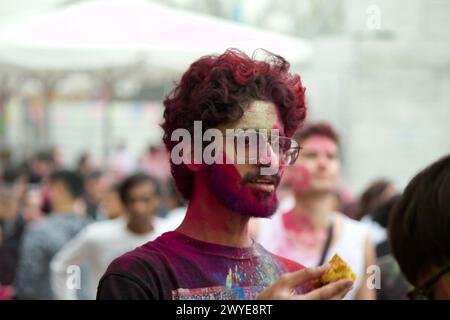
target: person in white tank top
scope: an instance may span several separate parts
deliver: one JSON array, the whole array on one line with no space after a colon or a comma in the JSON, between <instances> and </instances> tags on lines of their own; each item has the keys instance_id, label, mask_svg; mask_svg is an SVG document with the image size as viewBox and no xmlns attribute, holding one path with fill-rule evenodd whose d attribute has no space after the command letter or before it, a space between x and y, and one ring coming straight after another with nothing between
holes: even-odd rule
<instances>
[{"instance_id":1,"label":"person in white tank top","mask_svg":"<svg viewBox=\"0 0 450 320\"><path fill-rule=\"evenodd\" d=\"M257 239L266 249L276 254L298 262L307 267L314 267L329 261L334 254L338 254L350 266L357 276L354 287L344 299L376 299L376 292L367 286L368 274L367 267L375 264L375 249L369 237L369 233L365 225L349 218L343 214L336 211L336 193L340 170L339 149L339 141L337 133L327 124L321 123L309 126L295 136L302 147L299 158L296 163L287 169L285 175L285 181L292 189L293 197L289 197L281 202L277 213L270 219L257 219L252 228Z\"/></svg>"}]
</instances>

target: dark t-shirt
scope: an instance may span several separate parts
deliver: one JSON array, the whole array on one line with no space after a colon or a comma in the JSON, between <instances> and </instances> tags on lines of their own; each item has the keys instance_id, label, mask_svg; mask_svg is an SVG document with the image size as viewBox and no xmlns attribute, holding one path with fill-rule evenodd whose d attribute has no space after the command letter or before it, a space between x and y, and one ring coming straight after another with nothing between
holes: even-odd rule
<instances>
[{"instance_id":1,"label":"dark t-shirt","mask_svg":"<svg viewBox=\"0 0 450 320\"><path fill-rule=\"evenodd\" d=\"M278 279L280 275L302 269L304 267L289 260L273 255L256 242L249 248L238 248L209 243L194 239L175 231L165 233L156 239L121 256L113 261L100 281L97 294L97 299L160 299L168 300L201 299L252 299Z\"/></svg>"}]
</instances>

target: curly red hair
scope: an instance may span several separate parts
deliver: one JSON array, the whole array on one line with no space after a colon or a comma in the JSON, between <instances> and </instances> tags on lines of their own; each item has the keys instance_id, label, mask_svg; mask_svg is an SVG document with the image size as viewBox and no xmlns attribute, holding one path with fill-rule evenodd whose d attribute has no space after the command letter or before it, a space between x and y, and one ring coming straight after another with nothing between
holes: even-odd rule
<instances>
[{"instance_id":1,"label":"curly red hair","mask_svg":"<svg viewBox=\"0 0 450 320\"><path fill-rule=\"evenodd\" d=\"M298 74L292 75L289 71L290 65L284 58L266 51L267 57L262 61L251 58L244 53L236 49L228 49L224 54L205 56L193 63L173 89L164 100L165 109L162 127L164 131L163 140L169 153L178 142L170 140L174 129L183 128L193 133L194 121L202 121L202 127L203 131L222 124L238 120L244 113L249 102L256 100L262 100L272 102L277 107L284 126L284 131L287 136L292 136L298 128L302 126L306 116L305 89ZM191 197L194 175L184 164L176 165L171 162L171 171L180 192L187 200Z\"/></svg>"}]
</instances>

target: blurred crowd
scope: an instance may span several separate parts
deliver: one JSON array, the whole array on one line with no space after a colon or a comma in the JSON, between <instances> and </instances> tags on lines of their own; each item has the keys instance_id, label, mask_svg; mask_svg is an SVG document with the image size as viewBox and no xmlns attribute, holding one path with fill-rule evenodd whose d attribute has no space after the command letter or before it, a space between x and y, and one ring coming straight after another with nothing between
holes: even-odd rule
<instances>
[{"instance_id":1,"label":"blurred crowd","mask_svg":"<svg viewBox=\"0 0 450 320\"><path fill-rule=\"evenodd\" d=\"M125 146L120 145L111 156L106 167L102 168L95 164L88 152L80 154L75 168L64 167L61 163L61 152L57 150L41 150L17 166L6 165L0 173L0 299L95 299L96 284L110 262L116 257L150 240L164 232L174 229L182 219L185 211L185 202L178 194L170 174L167 156L163 147L152 145L138 161L128 154ZM66 272L71 265L80 267L80 284L68 291Z\"/></svg>"}]
</instances>

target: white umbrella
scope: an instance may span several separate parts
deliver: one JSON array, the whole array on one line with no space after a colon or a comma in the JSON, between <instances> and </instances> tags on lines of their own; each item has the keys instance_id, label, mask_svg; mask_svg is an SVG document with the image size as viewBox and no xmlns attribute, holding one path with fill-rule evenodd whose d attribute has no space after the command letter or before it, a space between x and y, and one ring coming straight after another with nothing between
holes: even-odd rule
<instances>
[{"instance_id":1,"label":"white umbrella","mask_svg":"<svg viewBox=\"0 0 450 320\"><path fill-rule=\"evenodd\" d=\"M113 0L111 1L98 1L73 5L48 14L31 18L7 28L0 33L0 62L36 69L64 70L82 68L92 69L127 65L139 61L144 61L153 67L159 67L177 70L182 70L200 56L212 53L220 53L230 47L238 48L251 55L256 48L263 48L283 56L293 64L305 63L311 54L311 46L306 41L270 32L260 30L244 25L213 17L177 10L138 0Z\"/></svg>"}]
</instances>

